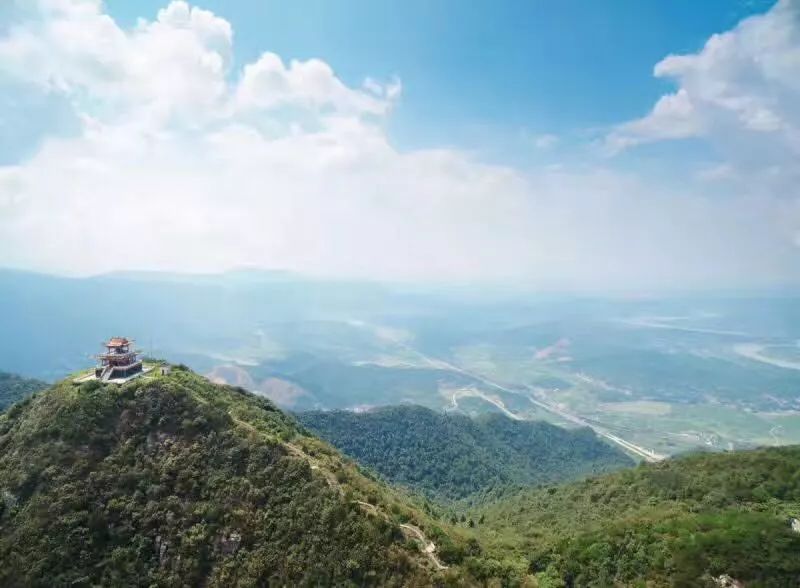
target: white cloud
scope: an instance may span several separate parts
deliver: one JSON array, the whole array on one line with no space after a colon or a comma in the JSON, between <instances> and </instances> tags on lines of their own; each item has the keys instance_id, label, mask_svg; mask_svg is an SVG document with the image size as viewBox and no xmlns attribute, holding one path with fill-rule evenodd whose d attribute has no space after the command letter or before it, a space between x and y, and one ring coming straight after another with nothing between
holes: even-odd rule
<instances>
[{"instance_id":1,"label":"white cloud","mask_svg":"<svg viewBox=\"0 0 800 588\"><path fill-rule=\"evenodd\" d=\"M550 133L535 133L525 128L521 128L518 134L519 140L526 145L531 146L538 151L544 152L553 149L559 145L561 141L561 139L558 135Z\"/></svg>"},{"instance_id":2,"label":"white cloud","mask_svg":"<svg viewBox=\"0 0 800 588\"><path fill-rule=\"evenodd\" d=\"M544 150L549 149L553 147L558 144L559 139L557 135L551 134L541 134L533 137L533 142L536 148Z\"/></svg>"},{"instance_id":3,"label":"white cloud","mask_svg":"<svg viewBox=\"0 0 800 588\"><path fill-rule=\"evenodd\" d=\"M254 63L246 66L236 94L236 108L244 110L251 109L272 109L287 106L291 106L305 110L322 111L327 108L337 112L349 114L369 114L384 115L390 103L380 97L383 93L383 88L373 80L367 80L371 93L350 89L337 78L329 65L318 59L312 59L304 62L292 61L286 68L279 56L273 53L265 53Z\"/></svg>"},{"instance_id":4,"label":"white cloud","mask_svg":"<svg viewBox=\"0 0 800 588\"><path fill-rule=\"evenodd\" d=\"M696 173L696 178L702 181L710 182L727 181L737 179L737 173L734 167L728 163L721 163L704 167Z\"/></svg>"},{"instance_id":5,"label":"white cloud","mask_svg":"<svg viewBox=\"0 0 800 588\"><path fill-rule=\"evenodd\" d=\"M679 85L675 93L663 96L644 118L620 125L608 138L609 149L616 151L639 144L668 139L699 137L708 140L725 152L742 153L741 143L756 148L744 150L748 154L768 146L770 159L780 150L796 162L800 152L800 0L780 0L769 12L745 19L731 31L712 36L699 53L687 55L669 55L655 66L654 75L673 80Z\"/></svg>"},{"instance_id":6,"label":"white cloud","mask_svg":"<svg viewBox=\"0 0 800 588\"><path fill-rule=\"evenodd\" d=\"M0 40L0 79L67 100L80 123L80 132L67 136L51 134L33 156L0 169L0 265L85 273L138 268L207 271L245 265L286 268L315 273L401 279L518 278L556 285L601 287L770 282L785 280L797 269L795 240L800 224L800 206L785 198L747 194L722 199L690 191L676 193L646 178L589 166L578 171L565 166L523 172L508 166L486 164L454 148L398 152L383 130L403 88L397 78L383 84L370 77L359 88L345 84L322 59L289 62L270 52L234 71L231 24L213 14L177 1L129 31L119 27L94 0L41 0L20 5L18 17ZM660 107L683 125L683 135L699 133L705 115L688 124L680 97ZM633 144L659 126L655 120L626 135ZM752 108L749 122L764 129L773 123ZM774 107L769 111L784 122L785 109ZM687 71L688 65L673 62L671 71Z\"/></svg>"},{"instance_id":7,"label":"white cloud","mask_svg":"<svg viewBox=\"0 0 800 588\"><path fill-rule=\"evenodd\" d=\"M681 139L699 136L704 132L703 120L697 112L687 91L682 87L677 92L663 96L659 99L648 116L622 125L607 138L607 145L611 152L615 153L638 144L667 139Z\"/></svg>"}]
</instances>

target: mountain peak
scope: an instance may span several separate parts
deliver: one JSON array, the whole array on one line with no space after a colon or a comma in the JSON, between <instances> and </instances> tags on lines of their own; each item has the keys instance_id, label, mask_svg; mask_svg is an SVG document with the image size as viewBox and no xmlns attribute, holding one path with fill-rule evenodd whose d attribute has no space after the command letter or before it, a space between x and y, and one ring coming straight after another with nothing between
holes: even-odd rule
<instances>
[{"instance_id":1,"label":"mountain peak","mask_svg":"<svg viewBox=\"0 0 800 588\"><path fill-rule=\"evenodd\" d=\"M0 560L5 562L0 578L2 585L32 585L45 576L54 584L118 585L138 576L147 585L329 584L348 581L363 584L425 583L436 566L399 525L429 528L431 523L387 488L362 476L355 467L326 444L308 435L269 401L236 388L215 385L179 366L168 374L159 373L119 385L108 385L96 380L80 384L66 380L16 405L0 418ZM370 504L375 513L366 512L360 503Z\"/></svg>"}]
</instances>

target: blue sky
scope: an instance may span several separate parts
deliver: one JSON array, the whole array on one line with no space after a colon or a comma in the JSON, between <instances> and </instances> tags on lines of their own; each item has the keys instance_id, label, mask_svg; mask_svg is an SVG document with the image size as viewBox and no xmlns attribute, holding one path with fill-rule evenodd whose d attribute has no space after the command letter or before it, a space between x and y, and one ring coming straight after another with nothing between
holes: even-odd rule
<instances>
[{"instance_id":1,"label":"blue sky","mask_svg":"<svg viewBox=\"0 0 800 588\"><path fill-rule=\"evenodd\" d=\"M664 2L629 0L602 2L579 0L508 0L499 2L487 0L409 0L401 2L365 0L267 0L207 0L198 4L229 20L235 29L234 41L238 63L250 62L266 49L289 59L323 58L342 79L355 86L368 76L382 78L398 75L404 83L403 99L391 121L391 134L401 147L456 145L484 149L488 141L495 149L514 141L521 129L534 133L579 134L643 115L670 84L652 77L653 65L671 53L690 53L699 50L711 34L727 30L748 15L766 11L775 0L671 0ZM110 13L131 27L142 16L152 17L163 4L161 0L106 0Z\"/></svg>"},{"instance_id":2,"label":"blue sky","mask_svg":"<svg viewBox=\"0 0 800 588\"><path fill-rule=\"evenodd\" d=\"M376 280L512 282L559 290L750 288L800 284L800 0L540 1L371 0L274 2L157 0L15 0L0 7L0 266L82 275L121 270L220 271L243 266ZM128 234L137 244L113 257L104 254L107 243Z\"/></svg>"}]
</instances>

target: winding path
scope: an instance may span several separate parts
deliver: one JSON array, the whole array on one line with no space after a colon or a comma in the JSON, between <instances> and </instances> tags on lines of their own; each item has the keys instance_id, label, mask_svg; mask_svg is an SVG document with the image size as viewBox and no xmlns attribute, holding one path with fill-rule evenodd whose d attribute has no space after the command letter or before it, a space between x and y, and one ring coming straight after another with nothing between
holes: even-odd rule
<instances>
[{"instance_id":1,"label":"winding path","mask_svg":"<svg viewBox=\"0 0 800 588\"><path fill-rule=\"evenodd\" d=\"M593 429L599 435L618 445L627 451L636 455L649 462L658 462L668 457L627 441L603 428L587 421L578 416L563 410L547 402L537 399L532 396L526 396L530 401L541 408L558 416L570 422ZM483 376L466 370L446 361L430 357L401 341L390 337L384 334L382 337L391 341L408 352L415 355L434 368L454 372L478 381L491 388L510 394L521 395L519 391L506 387ZM522 418L508 410L503 404L484 395L477 394L502 410L504 414L515 420L523 420Z\"/></svg>"},{"instance_id":2,"label":"winding path","mask_svg":"<svg viewBox=\"0 0 800 588\"><path fill-rule=\"evenodd\" d=\"M428 540L423 531L417 526L403 523L398 525L406 536L410 536L420 544L422 551L439 571L449 568L438 557L436 552L437 548L433 542ZM311 469L318 472L323 476L330 487L343 496L344 492L334 474L321 465L318 460L311 456L300 447L290 442L282 442L283 447L290 453L308 462ZM390 518L376 506L364 501L357 500L353 501L370 514L381 517L391 522ZM251 434L258 435L262 434L252 425L229 412L229 414L235 423L247 430Z\"/></svg>"},{"instance_id":3,"label":"winding path","mask_svg":"<svg viewBox=\"0 0 800 588\"><path fill-rule=\"evenodd\" d=\"M436 551L436 545L431 541L429 541L424 533L419 527L410 524L402 523L399 526L406 536L410 536L420 544L423 552L430 560L438 570L443 570L448 568L438 557ZM379 516L390 522L389 517L376 506L372 504L359 500L353 501L369 513L375 516Z\"/></svg>"},{"instance_id":4,"label":"winding path","mask_svg":"<svg viewBox=\"0 0 800 588\"><path fill-rule=\"evenodd\" d=\"M423 551L429 558L438 570L442 570L447 569L448 566L444 565L439 559L436 553L436 547L433 542L429 541L421 529L413 525L407 524L399 524L401 530L405 530L415 538L419 542L423 549Z\"/></svg>"}]
</instances>

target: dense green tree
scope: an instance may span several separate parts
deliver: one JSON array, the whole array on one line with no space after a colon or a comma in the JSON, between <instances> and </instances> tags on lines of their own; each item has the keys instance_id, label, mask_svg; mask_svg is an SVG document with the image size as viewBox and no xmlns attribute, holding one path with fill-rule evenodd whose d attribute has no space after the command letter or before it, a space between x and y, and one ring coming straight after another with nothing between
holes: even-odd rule
<instances>
[{"instance_id":1,"label":"dense green tree","mask_svg":"<svg viewBox=\"0 0 800 588\"><path fill-rule=\"evenodd\" d=\"M19 376L0 371L0 411L4 410L14 403L28 397L32 394L47 387L47 384L39 380L23 378Z\"/></svg>"},{"instance_id":2,"label":"dense green tree","mask_svg":"<svg viewBox=\"0 0 800 588\"><path fill-rule=\"evenodd\" d=\"M372 468L391 482L403 485L441 500L461 499L475 494L496 492L509 486L559 482L633 465L633 461L622 452L601 440L589 429L569 430L539 421L516 421L499 414L490 414L474 419L461 415L439 413L419 406L405 405L375 409L361 414L348 411L317 411L300 413L296 416L304 425L362 464Z\"/></svg>"},{"instance_id":3,"label":"dense green tree","mask_svg":"<svg viewBox=\"0 0 800 588\"><path fill-rule=\"evenodd\" d=\"M407 521L443 535L425 516L378 483L368 480L330 447L307 434L268 401L235 388L214 385L186 370L174 369L170 375L141 378L121 386L96 382L78 385L67 380L15 406L0 417L0 586L197 586L430 584L433 567L398 524ZM456 552L464 548L450 538ZM369 510L358 502L374 504Z\"/></svg>"},{"instance_id":4,"label":"dense green tree","mask_svg":"<svg viewBox=\"0 0 800 588\"><path fill-rule=\"evenodd\" d=\"M214 385L185 369L175 368L170 375L141 378L122 386L66 381L14 404L0 418L0 586L191 586L336 585L606 587L713 587L723 574L757 588L800 586L800 535L792 530L789 520L800 515L800 447L690 456L586 478L563 486L548 485L547 478L517 491L470 493L470 500L447 504L441 490L435 503L390 488L314 436L268 401L236 388ZM478 480L507 483L500 472L517 472L574 457L574 474L587 459L618 467L590 433L530 428L496 417L474 420L404 406L407 413L422 415L404 427L374 428L353 417L353 430L370 454L390 465L392 452L403 447L396 468L459 497ZM446 449L429 450L429 443L455 440L472 452L464 463ZM437 561L421 551L415 528L436 544ZM425 443L409 445L406 428L421 436ZM444 425L446 436L430 433L435 423ZM397 424L395 408L380 417ZM512 454L496 452L500 443L512 448ZM465 464L489 471L467 472Z\"/></svg>"},{"instance_id":5,"label":"dense green tree","mask_svg":"<svg viewBox=\"0 0 800 588\"><path fill-rule=\"evenodd\" d=\"M489 555L517 556L528 562L528 572L537 576L541 585L605 586L716 586L713 579L726 574L748 586L776 587L800 586L800 535L790 529L790 518L800 516L800 446L730 453L702 454L645 465L559 487L528 489L475 509L487 522L475 528Z\"/></svg>"}]
</instances>

